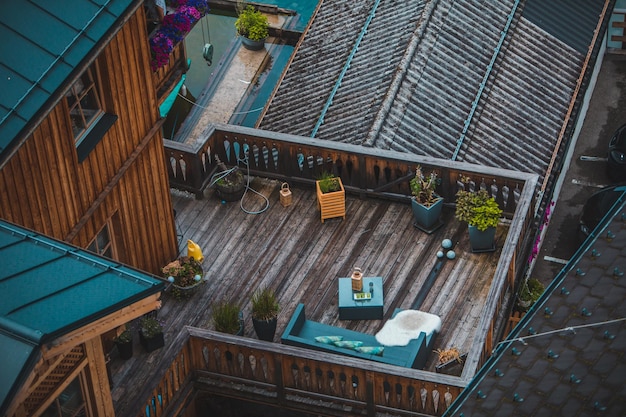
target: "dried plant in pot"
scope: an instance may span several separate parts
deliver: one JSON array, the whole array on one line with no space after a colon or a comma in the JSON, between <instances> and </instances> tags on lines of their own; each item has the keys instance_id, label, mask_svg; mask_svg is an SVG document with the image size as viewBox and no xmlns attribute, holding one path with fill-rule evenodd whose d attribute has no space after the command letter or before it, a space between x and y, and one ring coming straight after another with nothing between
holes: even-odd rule
<instances>
[{"instance_id":1,"label":"dried plant in pot","mask_svg":"<svg viewBox=\"0 0 626 417\"><path fill-rule=\"evenodd\" d=\"M444 224L440 220L443 207L444 199L436 193L436 188L439 183L436 171L432 171L427 175L424 174L422 167L417 165L415 176L409 182L412 195L411 202L415 221L414 226L428 233L432 233Z\"/></svg>"},{"instance_id":2,"label":"dried plant in pot","mask_svg":"<svg viewBox=\"0 0 626 417\"><path fill-rule=\"evenodd\" d=\"M188 256L182 256L162 268L163 276L173 285L172 294L179 299L187 299L195 292L199 285L204 282L203 278L204 274L202 265L192 257Z\"/></svg>"},{"instance_id":3,"label":"dried plant in pot","mask_svg":"<svg viewBox=\"0 0 626 417\"><path fill-rule=\"evenodd\" d=\"M252 297L252 320L255 331L260 340L273 341L277 323L277 318L280 308L276 293L270 288L265 287L257 290Z\"/></svg>"},{"instance_id":4,"label":"dried plant in pot","mask_svg":"<svg viewBox=\"0 0 626 417\"><path fill-rule=\"evenodd\" d=\"M241 199L245 193L246 183L245 177L241 170L237 167L228 168L219 158L216 154L215 158L218 171L214 176L212 182L216 190L216 194L222 201L227 202L237 201Z\"/></svg>"}]
</instances>

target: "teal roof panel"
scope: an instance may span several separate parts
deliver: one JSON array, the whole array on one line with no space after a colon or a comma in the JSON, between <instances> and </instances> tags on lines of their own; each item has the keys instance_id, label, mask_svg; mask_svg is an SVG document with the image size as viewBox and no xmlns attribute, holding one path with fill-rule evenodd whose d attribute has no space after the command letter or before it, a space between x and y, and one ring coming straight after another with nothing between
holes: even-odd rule
<instances>
[{"instance_id":1,"label":"teal roof panel","mask_svg":"<svg viewBox=\"0 0 626 417\"><path fill-rule=\"evenodd\" d=\"M14 0L0 2L0 38L4 40L0 45L0 136L0 160L4 159L8 152L27 132L23 130L31 119L40 114L49 111L54 102L71 81L72 72L87 59L93 57L96 48L124 17L135 10L142 3L137 0L61 0L52 2L45 0Z\"/></svg>"},{"instance_id":2,"label":"teal roof panel","mask_svg":"<svg viewBox=\"0 0 626 417\"><path fill-rule=\"evenodd\" d=\"M2 370L0 380L0 416L5 406L5 402L28 374L39 351L39 346L164 289L166 283L161 279L106 258L0 220L0 322L0 366Z\"/></svg>"}]
</instances>

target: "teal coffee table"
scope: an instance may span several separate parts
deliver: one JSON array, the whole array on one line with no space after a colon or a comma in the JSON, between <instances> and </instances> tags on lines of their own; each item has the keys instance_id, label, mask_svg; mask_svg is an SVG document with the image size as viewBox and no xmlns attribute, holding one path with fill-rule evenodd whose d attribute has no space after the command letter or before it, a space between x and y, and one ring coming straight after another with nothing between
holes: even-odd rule
<instances>
[{"instance_id":1,"label":"teal coffee table","mask_svg":"<svg viewBox=\"0 0 626 417\"><path fill-rule=\"evenodd\" d=\"M353 292L352 287L351 278L338 278L338 297L339 319L344 320L352 320L383 319L383 313L384 302L383 291L383 282L382 277L363 277L363 288L361 293Z\"/></svg>"}]
</instances>

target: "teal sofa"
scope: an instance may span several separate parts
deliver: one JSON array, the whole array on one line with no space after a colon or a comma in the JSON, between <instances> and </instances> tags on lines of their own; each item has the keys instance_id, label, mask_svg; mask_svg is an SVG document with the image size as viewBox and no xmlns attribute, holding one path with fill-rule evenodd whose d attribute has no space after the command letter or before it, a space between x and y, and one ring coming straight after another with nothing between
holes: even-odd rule
<instances>
[{"instance_id":1,"label":"teal sofa","mask_svg":"<svg viewBox=\"0 0 626 417\"><path fill-rule=\"evenodd\" d=\"M305 306L301 302L296 308L290 320L281 337L282 344L300 347L370 360L403 367L418 369L423 369L431 351L437 333L435 332L428 336L422 332L417 339L412 339L407 346L385 346L382 356L358 352L353 349L319 342L314 339L318 336L342 336L344 341L362 341L364 346L381 346L374 336L313 321L306 319Z\"/></svg>"}]
</instances>

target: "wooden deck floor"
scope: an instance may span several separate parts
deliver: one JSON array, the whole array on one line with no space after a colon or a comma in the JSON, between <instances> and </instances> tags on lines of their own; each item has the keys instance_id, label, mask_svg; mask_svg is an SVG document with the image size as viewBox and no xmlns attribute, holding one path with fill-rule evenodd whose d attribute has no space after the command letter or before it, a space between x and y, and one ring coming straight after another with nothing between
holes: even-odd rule
<instances>
[{"instance_id":1,"label":"wooden deck floor","mask_svg":"<svg viewBox=\"0 0 626 417\"><path fill-rule=\"evenodd\" d=\"M443 324L435 348L457 347L461 352L466 352L472 341L500 253L473 254L469 250L466 227L456 221L451 208L444 208L444 225L431 236L413 227L410 205L383 200L348 196L346 203L346 219L331 219L321 224L314 189L292 188L293 203L288 208L279 204L279 182L255 179L250 186L269 198L269 208L258 214L247 214L236 202L223 204L209 190L205 199L197 201L192 195L172 190L182 253L186 253L186 243L188 238L199 244L205 257L204 265L208 280L190 300L182 301L165 294L159 318L165 321L167 343L174 340L185 324L212 329L210 314L212 304L225 299L236 299L240 304L245 316L245 336L256 338L250 316L250 296L258 287L267 286L277 290L281 307L275 341L280 344L280 337L298 302L305 303L308 318L325 323L375 335L396 308L414 308L416 300L424 299L418 309L439 315ZM337 278L350 275L354 266L360 267L366 276L382 276L384 284L384 320L342 321L338 319ZM114 400L120 400L126 390L148 378L158 365L158 353L144 354L138 345L134 359L124 362L112 360ZM450 238L455 243L456 259L440 261L441 269L429 288L425 283L439 261L436 255L444 238ZM243 201L245 209L252 212L263 211L265 201L249 192ZM501 247L507 227L499 227L497 241ZM434 372L437 355L432 354L426 369Z\"/></svg>"}]
</instances>

